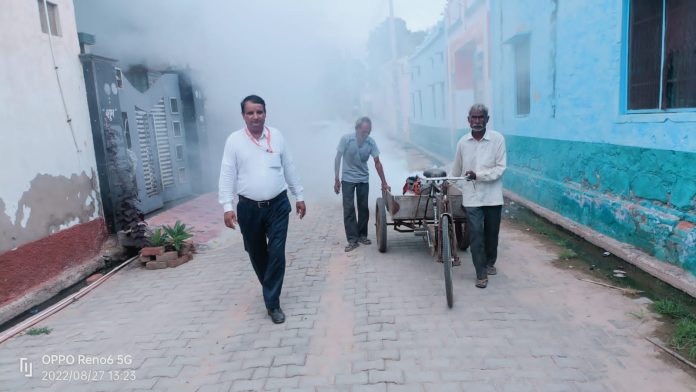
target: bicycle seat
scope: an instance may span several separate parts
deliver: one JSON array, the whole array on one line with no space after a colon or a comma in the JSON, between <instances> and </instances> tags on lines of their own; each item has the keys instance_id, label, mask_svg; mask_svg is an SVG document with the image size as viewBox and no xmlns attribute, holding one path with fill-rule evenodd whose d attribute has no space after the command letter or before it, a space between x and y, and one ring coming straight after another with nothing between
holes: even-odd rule
<instances>
[{"instance_id":1,"label":"bicycle seat","mask_svg":"<svg viewBox=\"0 0 696 392\"><path fill-rule=\"evenodd\" d=\"M423 176L427 178L442 177L446 177L447 175L445 170L435 168L434 169L430 169L426 170L423 172Z\"/></svg>"}]
</instances>

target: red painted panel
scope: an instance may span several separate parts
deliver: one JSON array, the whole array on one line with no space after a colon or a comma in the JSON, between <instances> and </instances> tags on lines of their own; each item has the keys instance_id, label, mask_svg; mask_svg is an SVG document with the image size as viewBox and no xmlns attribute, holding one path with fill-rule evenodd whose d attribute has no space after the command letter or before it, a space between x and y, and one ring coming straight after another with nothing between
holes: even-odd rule
<instances>
[{"instance_id":1,"label":"red painted panel","mask_svg":"<svg viewBox=\"0 0 696 392\"><path fill-rule=\"evenodd\" d=\"M14 250L0 254L0 305L13 300L28 292L32 288L47 282L56 277L66 269L80 265L98 254L104 241L107 237L107 231L103 217L90 222L77 225L36 241L21 246Z\"/></svg>"}]
</instances>

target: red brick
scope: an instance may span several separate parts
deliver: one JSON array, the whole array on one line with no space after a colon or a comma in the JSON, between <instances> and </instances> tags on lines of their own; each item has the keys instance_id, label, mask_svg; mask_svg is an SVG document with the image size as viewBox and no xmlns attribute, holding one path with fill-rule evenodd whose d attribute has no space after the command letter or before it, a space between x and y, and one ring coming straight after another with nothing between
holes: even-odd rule
<instances>
[{"instance_id":1,"label":"red brick","mask_svg":"<svg viewBox=\"0 0 696 392\"><path fill-rule=\"evenodd\" d=\"M140 262L143 264L144 264L150 261L154 261L155 260L155 256L142 256L142 254L139 258Z\"/></svg>"},{"instance_id":2,"label":"red brick","mask_svg":"<svg viewBox=\"0 0 696 392\"><path fill-rule=\"evenodd\" d=\"M167 261L167 266L171 268L174 268L179 266L187 262L191 259L191 255L190 254L186 254L174 260Z\"/></svg>"},{"instance_id":3,"label":"red brick","mask_svg":"<svg viewBox=\"0 0 696 392\"><path fill-rule=\"evenodd\" d=\"M679 230L683 231L688 232L696 228L696 224L686 221L681 221L677 224L676 228Z\"/></svg>"},{"instance_id":4,"label":"red brick","mask_svg":"<svg viewBox=\"0 0 696 392\"><path fill-rule=\"evenodd\" d=\"M141 249L140 254L142 256L155 256L162 255L164 252L164 247L146 247Z\"/></svg>"},{"instance_id":5,"label":"red brick","mask_svg":"<svg viewBox=\"0 0 696 392\"><path fill-rule=\"evenodd\" d=\"M160 255L157 255L156 258L157 261L166 262L178 259L178 255L177 251L167 251Z\"/></svg>"}]
</instances>

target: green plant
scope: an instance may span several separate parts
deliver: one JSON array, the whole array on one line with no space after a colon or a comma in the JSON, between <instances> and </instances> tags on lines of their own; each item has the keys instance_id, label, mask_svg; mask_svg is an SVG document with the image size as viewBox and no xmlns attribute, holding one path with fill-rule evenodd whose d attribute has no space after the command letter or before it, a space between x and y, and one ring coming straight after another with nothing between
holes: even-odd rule
<instances>
[{"instance_id":1,"label":"green plant","mask_svg":"<svg viewBox=\"0 0 696 392\"><path fill-rule=\"evenodd\" d=\"M36 336L34 335L49 334L52 330L52 329L47 327L43 327L39 328L32 328L27 331L27 335Z\"/></svg>"},{"instance_id":2,"label":"green plant","mask_svg":"<svg viewBox=\"0 0 696 392\"><path fill-rule=\"evenodd\" d=\"M558 238L553 241L558 245L562 247L566 247L569 245L568 240L560 238Z\"/></svg>"},{"instance_id":3,"label":"green plant","mask_svg":"<svg viewBox=\"0 0 696 392\"><path fill-rule=\"evenodd\" d=\"M683 318L677 323L675 332L672 341L672 345L679 350L685 350L690 359L696 359L696 321L690 318Z\"/></svg>"},{"instance_id":4,"label":"green plant","mask_svg":"<svg viewBox=\"0 0 696 392\"><path fill-rule=\"evenodd\" d=\"M660 299L662 300L655 301L653 305L655 311L663 315L669 316L676 319L685 318L691 317L690 313L683 304L669 299Z\"/></svg>"},{"instance_id":5,"label":"green plant","mask_svg":"<svg viewBox=\"0 0 696 392\"><path fill-rule=\"evenodd\" d=\"M684 352L692 360L696 360L696 315L692 314L684 304L670 299L663 299L656 301L653 305L653 309L660 314L668 316L676 320L675 331L670 343L675 348Z\"/></svg>"},{"instance_id":6,"label":"green plant","mask_svg":"<svg viewBox=\"0 0 696 392\"><path fill-rule=\"evenodd\" d=\"M168 235L163 229L159 227L150 231L147 238L149 245L154 247L163 246L167 245L168 241Z\"/></svg>"},{"instance_id":7,"label":"green plant","mask_svg":"<svg viewBox=\"0 0 696 392\"><path fill-rule=\"evenodd\" d=\"M561 259L566 260L572 259L577 257L578 256L576 252L571 249L565 249L560 252L558 257Z\"/></svg>"},{"instance_id":8,"label":"green plant","mask_svg":"<svg viewBox=\"0 0 696 392\"><path fill-rule=\"evenodd\" d=\"M181 223L178 219L174 226L163 226L163 230L169 239L169 244L178 252L180 252L186 240L194 236L191 232L192 228L185 225L187 224Z\"/></svg>"}]
</instances>

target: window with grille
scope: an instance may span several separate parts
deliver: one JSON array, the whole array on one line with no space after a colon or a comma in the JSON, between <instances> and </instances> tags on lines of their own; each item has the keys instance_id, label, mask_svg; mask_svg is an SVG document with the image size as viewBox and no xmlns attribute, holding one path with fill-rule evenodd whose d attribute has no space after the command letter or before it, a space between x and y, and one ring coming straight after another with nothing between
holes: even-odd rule
<instances>
[{"instance_id":1,"label":"window with grille","mask_svg":"<svg viewBox=\"0 0 696 392\"><path fill-rule=\"evenodd\" d=\"M183 135L182 134L181 123L177 121L173 121L175 122L172 122L173 128L173 133L175 137L179 137Z\"/></svg>"},{"instance_id":2,"label":"window with grille","mask_svg":"<svg viewBox=\"0 0 696 392\"><path fill-rule=\"evenodd\" d=\"M690 0L629 0L628 34L627 110L664 110L696 107L696 1Z\"/></svg>"},{"instance_id":3,"label":"window with grille","mask_svg":"<svg viewBox=\"0 0 696 392\"><path fill-rule=\"evenodd\" d=\"M176 159L179 161L183 161L184 159L184 150L183 145L177 145L176 148Z\"/></svg>"},{"instance_id":4,"label":"window with grille","mask_svg":"<svg viewBox=\"0 0 696 392\"><path fill-rule=\"evenodd\" d=\"M179 113L178 102L179 101L175 98L170 98L170 112L174 114Z\"/></svg>"},{"instance_id":5,"label":"window with grille","mask_svg":"<svg viewBox=\"0 0 696 392\"><path fill-rule=\"evenodd\" d=\"M56 4L46 1L42 0L38 0L38 5L41 29L43 33L49 34L56 36L61 36L61 32L59 20L58 8Z\"/></svg>"}]
</instances>

